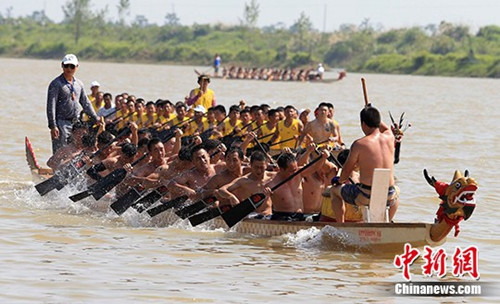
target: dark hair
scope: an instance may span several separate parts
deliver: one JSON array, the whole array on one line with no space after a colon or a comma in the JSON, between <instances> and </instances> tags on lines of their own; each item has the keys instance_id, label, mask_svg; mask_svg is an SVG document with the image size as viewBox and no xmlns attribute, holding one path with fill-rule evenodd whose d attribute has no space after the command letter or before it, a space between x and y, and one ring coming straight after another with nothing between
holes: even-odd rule
<instances>
[{"instance_id":1,"label":"dark hair","mask_svg":"<svg viewBox=\"0 0 500 304\"><path fill-rule=\"evenodd\" d=\"M191 159L191 149L187 147L182 147L179 152L178 154L178 158L182 161L190 161Z\"/></svg>"},{"instance_id":2,"label":"dark hair","mask_svg":"<svg viewBox=\"0 0 500 304\"><path fill-rule=\"evenodd\" d=\"M278 157L277 162L278 166L282 169L286 169L292 162L296 161L296 157L291 153L283 153Z\"/></svg>"},{"instance_id":3,"label":"dark hair","mask_svg":"<svg viewBox=\"0 0 500 304\"><path fill-rule=\"evenodd\" d=\"M103 96L103 98L110 97L108 98L112 99L112 95L109 93L104 93Z\"/></svg>"},{"instance_id":4,"label":"dark hair","mask_svg":"<svg viewBox=\"0 0 500 304\"><path fill-rule=\"evenodd\" d=\"M273 116L277 113L279 112L275 109L270 109L268 112L268 117L272 117Z\"/></svg>"},{"instance_id":5,"label":"dark hair","mask_svg":"<svg viewBox=\"0 0 500 304\"><path fill-rule=\"evenodd\" d=\"M161 107L165 105L166 103L166 101L161 99L158 99L155 103L157 107Z\"/></svg>"},{"instance_id":6,"label":"dark hair","mask_svg":"<svg viewBox=\"0 0 500 304\"><path fill-rule=\"evenodd\" d=\"M90 133L86 134L85 133L82 137L82 142L83 146L88 147L94 147L96 143L96 138L94 134Z\"/></svg>"},{"instance_id":7,"label":"dark hair","mask_svg":"<svg viewBox=\"0 0 500 304\"><path fill-rule=\"evenodd\" d=\"M365 123L368 127L373 128L377 128L380 126L381 118L379 111L376 108L372 107L366 107L362 109L360 113L360 117L361 123Z\"/></svg>"},{"instance_id":8,"label":"dark hair","mask_svg":"<svg viewBox=\"0 0 500 304\"><path fill-rule=\"evenodd\" d=\"M240 114L249 113L250 113L250 110L247 108L246 108L242 110L241 109Z\"/></svg>"},{"instance_id":9,"label":"dark hair","mask_svg":"<svg viewBox=\"0 0 500 304\"><path fill-rule=\"evenodd\" d=\"M341 151L340 151L338 155L337 156L337 160L338 160L340 164L344 165L347 159L350 152L350 149L345 149Z\"/></svg>"},{"instance_id":10,"label":"dark hair","mask_svg":"<svg viewBox=\"0 0 500 304\"><path fill-rule=\"evenodd\" d=\"M152 101L148 101L146 104L146 108L147 107L150 105L154 105L156 104Z\"/></svg>"},{"instance_id":11,"label":"dark hair","mask_svg":"<svg viewBox=\"0 0 500 304\"><path fill-rule=\"evenodd\" d=\"M255 151L251 154L250 159L250 163L252 163L256 161L267 161L267 158L263 152L259 151Z\"/></svg>"},{"instance_id":12,"label":"dark hair","mask_svg":"<svg viewBox=\"0 0 500 304\"><path fill-rule=\"evenodd\" d=\"M292 109L296 111L298 110L292 105L288 105L286 106L285 106L284 110Z\"/></svg>"},{"instance_id":13,"label":"dark hair","mask_svg":"<svg viewBox=\"0 0 500 304\"><path fill-rule=\"evenodd\" d=\"M141 138L147 138L148 140L152 139L152 134L150 130L148 129L139 129L138 132L138 136L144 136Z\"/></svg>"},{"instance_id":14,"label":"dark hair","mask_svg":"<svg viewBox=\"0 0 500 304\"><path fill-rule=\"evenodd\" d=\"M101 144L105 145L110 143L114 138L114 136L108 131L103 131L98 135L97 140L98 143Z\"/></svg>"},{"instance_id":15,"label":"dark hair","mask_svg":"<svg viewBox=\"0 0 500 304\"><path fill-rule=\"evenodd\" d=\"M212 150L218 147L221 143L221 141L214 139L206 139L202 144L204 149L208 151Z\"/></svg>"},{"instance_id":16,"label":"dark hair","mask_svg":"<svg viewBox=\"0 0 500 304\"><path fill-rule=\"evenodd\" d=\"M319 108L324 106L325 107L330 108L329 103L325 102L321 102L318 106L317 108L319 109ZM333 108L333 105L332 106Z\"/></svg>"},{"instance_id":17,"label":"dark hair","mask_svg":"<svg viewBox=\"0 0 500 304\"><path fill-rule=\"evenodd\" d=\"M177 111L180 108L184 108L184 110L187 110L187 108L186 104L180 101L176 103L175 108Z\"/></svg>"},{"instance_id":18,"label":"dark hair","mask_svg":"<svg viewBox=\"0 0 500 304\"><path fill-rule=\"evenodd\" d=\"M276 111L280 112L284 112L285 110L285 108L281 106L280 106L276 108Z\"/></svg>"},{"instance_id":19,"label":"dark hair","mask_svg":"<svg viewBox=\"0 0 500 304\"><path fill-rule=\"evenodd\" d=\"M134 157L137 152L137 147L135 144L131 143L126 143L121 146L121 151L125 156L130 157Z\"/></svg>"},{"instance_id":20,"label":"dark hair","mask_svg":"<svg viewBox=\"0 0 500 304\"><path fill-rule=\"evenodd\" d=\"M143 137L145 138L141 138L138 142L138 147L139 149L143 147L143 146L147 146L150 140L149 138Z\"/></svg>"},{"instance_id":21,"label":"dark hair","mask_svg":"<svg viewBox=\"0 0 500 304\"><path fill-rule=\"evenodd\" d=\"M200 84L201 84L201 81L206 79L210 84L210 79L208 75L202 74L203 75L199 75L198 78L197 83Z\"/></svg>"},{"instance_id":22,"label":"dark hair","mask_svg":"<svg viewBox=\"0 0 500 304\"><path fill-rule=\"evenodd\" d=\"M161 140L159 138L155 137L155 138L150 139L148 143L147 144L148 151L151 151L156 144L161 143Z\"/></svg>"},{"instance_id":23,"label":"dark hair","mask_svg":"<svg viewBox=\"0 0 500 304\"><path fill-rule=\"evenodd\" d=\"M229 113L234 112L240 113L240 107L235 105L231 106L229 109Z\"/></svg>"},{"instance_id":24,"label":"dark hair","mask_svg":"<svg viewBox=\"0 0 500 304\"><path fill-rule=\"evenodd\" d=\"M224 114L226 114L226 108L222 105L218 105L214 107L214 111L216 110Z\"/></svg>"},{"instance_id":25,"label":"dark hair","mask_svg":"<svg viewBox=\"0 0 500 304\"><path fill-rule=\"evenodd\" d=\"M192 156L197 152L201 150L203 150L207 151L204 146L203 144L199 144L201 145L197 145L192 148L190 154L190 160L192 160Z\"/></svg>"},{"instance_id":26,"label":"dark hair","mask_svg":"<svg viewBox=\"0 0 500 304\"><path fill-rule=\"evenodd\" d=\"M75 122L72 126L72 132L73 132L79 129L85 129L87 128L86 124L80 121Z\"/></svg>"},{"instance_id":27,"label":"dark hair","mask_svg":"<svg viewBox=\"0 0 500 304\"><path fill-rule=\"evenodd\" d=\"M238 154L238 158L241 160L245 159L244 158L244 155L242 149L239 147L233 146L229 148L229 149L226 153L226 157L227 157L231 154L236 153Z\"/></svg>"}]
</instances>

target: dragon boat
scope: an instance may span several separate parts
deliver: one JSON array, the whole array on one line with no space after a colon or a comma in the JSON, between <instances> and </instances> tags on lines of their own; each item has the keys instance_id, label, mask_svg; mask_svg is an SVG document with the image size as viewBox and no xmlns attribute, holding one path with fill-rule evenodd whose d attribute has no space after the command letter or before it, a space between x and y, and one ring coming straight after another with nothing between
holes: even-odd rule
<instances>
[{"instance_id":1,"label":"dragon boat","mask_svg":"<svg viewBox=\"0 0 500 304\"><path fill-rule=\"evenodd\" d=\"M409 243L416 247L427 245L432 246L438 246L445 243L447 235L455 227L455 238L459 232L459 222L469 219L475 208L475 200L474 196L477 189L477 182L468 176L467 169L463 175L456 170L451 183L438 181L424 170L424 175L427 181L435 190L441 199L434 223L390 223L386 221L387 215L385 206L386 191L389 181L389 171L384 169L376 169L369 208L364 208L362 222L348 222L344 223L296 221L296 222L253 219L245 218L230 229L220 217L208 221L204 226L210 228L221 228L239 233L268 237L278 236L290 233L294 234L302 230L312 229L329 230L329 235L334 236L333 241L343 246L390 248L401 248L401 244ZM26 137L25 142L27 162L35 183L48 178L52 173L50 169L42 168L37 161L30 140ZM170 210L151 219L154 226L169 226L181 220Z\"/></svg>"},{"instance_id":2,"label":"dragon boat","mask_svg":"<svg viewBox=\"0 0 500 304\"><path fill-rule=\"evenodd\" d=\"M340 81L346 77L347 73L343 70L338 72L338 78L325 78L311 77L307 79L302 80L290 79L277 79L279 78L273 79L274 78L267 79L255 77L231 77L228 75L208 75L211 79L234 80L256 80L260 81L279 82L290 82L295 83L293 82L306 83L322 83L326 84ZM206 73L202 73L195 69L194 70L197 75L203 75Z\"/></svg>"}]
</instances>

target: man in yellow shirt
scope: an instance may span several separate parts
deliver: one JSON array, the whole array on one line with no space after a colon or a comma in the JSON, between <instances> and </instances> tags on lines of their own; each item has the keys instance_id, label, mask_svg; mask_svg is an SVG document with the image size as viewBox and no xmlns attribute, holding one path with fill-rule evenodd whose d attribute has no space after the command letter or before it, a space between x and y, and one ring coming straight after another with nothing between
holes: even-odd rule
<instances>
[{"instance_id":1,"label":"man in yellow shirt","mask_svg":"<svg viewBox=\"0 0 500 304\"><path fill-rule=\"evenodd\" d=\"M199 75L198 80L199 88L196 88L191 91L188 98L186 100L186 105L194 107L198 105L202 105L206 109L216 106L216 103L214 91L208 88L208 84L210 83L210 78L206 75Z\"/></svg>"}]
</instances>

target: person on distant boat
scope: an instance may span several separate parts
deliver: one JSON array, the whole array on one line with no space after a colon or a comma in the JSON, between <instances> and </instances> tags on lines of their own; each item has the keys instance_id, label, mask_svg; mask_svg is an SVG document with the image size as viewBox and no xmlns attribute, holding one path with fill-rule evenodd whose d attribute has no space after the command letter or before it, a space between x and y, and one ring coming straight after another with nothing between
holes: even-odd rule
<instances>
[{"instance_id":1,"label":"person on distant boat","mask_svg":"<svg viewBox=\"0 0 500 304\"><path fill-rule=\"evenodd\" d=\"M66 54L62 60L61 65L63 71L61 75L54 79L50 84L48 88L46 113L47 111L48 126L50 130L52 142L52 150L54 154L60 148L68 144L68 140L71 135L72 126L77 120L82 106L84 111L93 121L97 122L98 118L85 92L83 83L74 77L75 73L78 68L79 64L77 57L73 54Z\"/></svg>"},{"instance_id":2,"label":"person on distant boat","mask_svg":"<svg viewBox=\"0 0 500 304\"><path fill-rule=\"evenodd\" d=\"M213 67L214 69L214 76L217 77L218 75L221 64L221 57L216 53L214 57Z\"/></svg>"},{"instance_id":3,"label":"person on distant boat","mask_svg":"<svg viewBox=\"0 0 500 304\"><path fill-rule=\"evenodd\" d=\"M340 177L332 179L333 186L330 193L332 202L332 208L335 214L335 218L337 222L344 222L346 209L345 203L361 206L365 206L369 205L372 181L375 168L386 168L391 170L390 186L388 190L387 203L389 207L389 220L392 220L397 210L399 202L399 188L395 186L393 172L394 150L394 136L388 126L381 121L381 117L379 112L375 107L367 106L360 113L361 128L364 132L365 136L357 140L352 144L349 155L344 166ZM348 184L348 178L356 166L358 166L360 175L358 184Z\"/></svg>"},{"instance_id":4,"label":"person on distant boat","mask_svg":"<svg viewBox=\"0 0 500 304\"><path fill-rule=\"evenodd\" d=\"M199 88L192 89L186 102L187 106L192 106L194 107L198 105L202 105L206 109L216 106L215 94L213 90L209 89L208 86L210 82L210 78L206 75L199 75L198 80Z\"/></svg>"},{"instance_id":5,"label":"person on distant boat","mask_svg":"<svg viewBox=\"0 0 500 304\"><path fill-rule=\"evenodd\" d=\"M271 196L273 213L271 219L273 220L300 221L304 220L304 213L303 192L302 181L303 177L307 176L318 170L324 165L326 160L330 153L326 150L322 152L322 159L315 164L304 170L301 174L297 175L292 179L279 188L274 191ZM272 188L296 172L300 169L295 155L291 153L282 153L278 159L279 172L275 176L266 186ZM312 144L310 149L315 149Z\"/></svg>"},{"instance_id":6,"label":"person on distant boat","mask_svg":"<svg viewBox=\"0 0 500 304\"><path fill-rule=\"evenodd\" d=\"M322 64L323 63L319 63L316 71L316 78L322 80L323 80L323 77L325 70Z\"/></svg>"}]
</instances>

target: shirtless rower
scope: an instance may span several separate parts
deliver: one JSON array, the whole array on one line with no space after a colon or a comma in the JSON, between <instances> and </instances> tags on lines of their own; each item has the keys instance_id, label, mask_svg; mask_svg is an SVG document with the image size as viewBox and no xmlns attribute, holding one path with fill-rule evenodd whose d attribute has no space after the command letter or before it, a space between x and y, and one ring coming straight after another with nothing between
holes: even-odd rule
<instances>
[{"instance_id":1,"label":"shirtless rower","mask_svg":"<svg viewBox=\"0 0 500 304\"><path fill-rule=\"evenodd\" d=\"M219 190L214 191L215 195L220 199L228 199L232 206L237 205L240 201L245 199L256 193L260 192L266 194L269 198L270 190L266 185L274 176L277 173L265 171L268 165L267 158L264 153L257 151L250 156L250 164L251 172L235 180L229 184L220 188ZM270 199L266 199L266 201L255 211L261 215L257 217L269 217L272 213L272 203Z\"/></svg>"},{"instance_id":2,"label":"shirtless rower","mask_svg":"<svg viewBox=\"0 0 500 304\"><path fill-rule=\"evenodd\" d=\"M300 146L305 137L309 135L313 138L313 142L317 144L324 143L328 143L329 146L340 148L341 144L343 144L339 142L339 135L337 132L334 121L328 118L329 109L326 103L320 103L316 111L317 113L316 118L312 121L307 124L304 129L300 136L298 145Z\"/></svg>"},{"instance_id":3,"label":"shirtless rower","mask_svg":"<svg viewBox=\"0 0 500 304\"><path fill-rule=\"evenodd\" d=\"M274 191L271 196L273 213L271 220L280 220L297 221L304 220L304 215L303 192L302 181L303 177L311 174L322 167L325 163L326 159L329 155L329 151L322 151L322 159L315 164L306 169L279 188ZM296 157L291 153L287 152L281 154L278 160L279 171L276 176L266 185L271 188L287 178L300 169Z\"/></svg>"},{"instance_id":4,"label":"shirtless rower","mask_svg":"<svg viewBox=\"0 0 500 304\"><path fill-rule=\"evenodd\" d=\"M224 170L212 177L206 184L196 200L208 197L214 194L214 190L221 188L223 186L228 184L237 178L241 177L243 174L242 162L244 158L243 152L240 148L234 147L229 149L225 157L225 166ZM229 201L223 199L220 203L223 205L229 204Z\"/></svg>"},{"instance_id":5,"label":"shirtless rower","mask_svg":"<svg viewBox=\"0 0 500 304\"><path fill-rule=\"evenodd\" d=\"M350 152L341 174L339 178L332 180L334 186L331 190L332 207L337 222L344 222L345 212L345 202L355 205L369 205L371 187L375 168L386 168L391 170L390 185L388 191L387 203L390 207L389 212L389 220L392 220L397 210L399 202L399 188L395 186L393 172L394 150L394 137L389 127L381 121L381 117L379 112L376 108L368 106L363 109L360 113L361 128L365 136L357 140L352 144ZM358 184L347 184L348 178L357 164L360 175Z\"/></svg>"},{"instance_id":6,"label":"shirtless rower","mask_svg":"<svg viewBox=\"0 0 500 304\"><path fill-rule=\"evenodd\" d=\"M197 199L197 194L200 190L216 173L214 167L210 162L210 156L203 146L204 145L198 145L193 148L191 152L191 161L194 166L194 168L181 174L181 175L173 180L169 185L173 187L171 191L173 197L184 195L188 195L192 199Z\"/></svg>"},{"instance_id":7,"label":"shirtless rower","mask_svg":"<svg viewBox=\"0 0 500 304\"><path fill-rule=\"evenodd\" d=\"M67 145L60 148L51 156L47 162L47 165L54 170L55 170L62 164L67 162L82 152L83 146L82 137L87 133L87 129L83 123L78 122L72 125L72 129L71 142Z\"/></svg>"}]
</instances>

